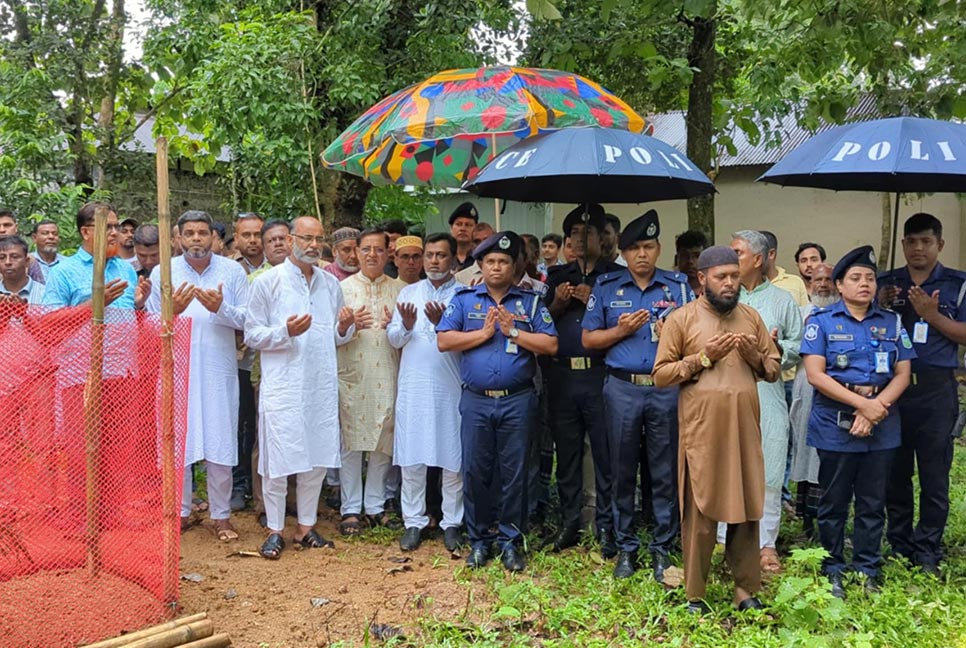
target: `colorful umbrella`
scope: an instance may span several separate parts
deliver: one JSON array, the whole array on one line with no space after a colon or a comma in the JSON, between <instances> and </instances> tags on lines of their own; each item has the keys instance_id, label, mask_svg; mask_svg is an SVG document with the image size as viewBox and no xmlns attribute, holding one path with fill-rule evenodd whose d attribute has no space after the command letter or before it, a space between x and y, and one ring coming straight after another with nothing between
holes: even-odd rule
<instances>
[{"instance_id":1,"label":"colorful umbrella","mask_svg":"<svg viewBox=\"0 0 966 648\"><path fill-rule=\"evenodd\" d=\"M523 139L548 131L571 127L601 126L638 132L645 130L646 121L619 98L592 81L578 75L554 70L498 66L482 68L444 71L387 97L365 112L321 154L324 166L364 177L375 184L401 184L459 187L504 150Z\"/></svg>"}]
</instances>

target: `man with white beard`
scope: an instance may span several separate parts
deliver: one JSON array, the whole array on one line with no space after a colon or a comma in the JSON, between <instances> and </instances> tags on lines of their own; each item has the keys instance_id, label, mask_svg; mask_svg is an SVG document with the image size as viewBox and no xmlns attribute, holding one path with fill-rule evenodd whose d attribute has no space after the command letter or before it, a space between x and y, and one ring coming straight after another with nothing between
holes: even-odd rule
<instances>
[{"instance_id":1,"label":"man with white beard","mask_svg":"<svg viewBox=\"0 0 966 648\"><path fill-rule=\"evenodd\" d=\"M359 271L359 260L357 254L357 238L359 234L359 230L349 227L336 229L332 236L332 248L335 260L323 269L335 276L340 282Z\"/></svg>"},{"instance_id":2,"label":"man with white beard","mask_svg":"<svg viewBox=\"0 0 966 648\"><path fill-rule=\"evenodd\" d=\"M462 393L459 369L460 352L439 352L435 327L459 286L452 273L457 251L456 239L449 234L439 233L427 237L423 257L423 265L427 278L405 287L400 291L387 333L391 346L401 349L401 357L395 415L394 464L400 466L402 474L401 505L405 530L399 546L404 551L413 551L420 545L422 531L430 524L426 512L427 467L440 467L442 471L442 519L440 526L444 532L444 544L448 550L455 551L462 543L459 531L463 516L459 399Z\"/></svg>"},{"instance_id":3,"label":"man with white beard","mask_svg":"<svg viewBox=\"0 0 966 648\"><path fill-rule=\"evenodd\" d=\"M261 353L261 377L258 409L260 449L258 471L263 477L262 490L269 535L259 551L267 559L278 559L284 546L283 536L288 475L297 475L296 488L298 527L293 543L303 548L317 548L333 545L313 529L317 521L319 499L327 468L338 468L340 464L340 439L338 409L338 373L336 359L336 346L347 342L355 332L353 311L345 306L342 291L337 280L317 267L324 239L322 225L316 218L306 216L295 219L289 237L291 253L284 261L256 278L252 284L245 329L245 343Z\"/></svg>"},{"instance_id":4,"label":"man with white beard","mask_svg":"<svg viewBox=\"0 0 966 648\"><path fill-rule=\"evenodd\" d=\"M230 500L232 485L232 467L238 463L237 422L239 392L235 332L244 328L248 289L246 274L238 263L212 253L212 219L205 211L190 210L181 215L177 223L183 255L171 260L172 286L178 286L173 295L174 313L191 319L191 340L184 483L181 511L182 527L191 512L191 464L204 459L207 464L207 487L210 507L211 529L218 539L225 542L238 539L238 535L230 522ZM152 270L150 280L151 292L146 305L148 312L159 313L161 309L160 264Z\"/></svg>"}]
</instances>

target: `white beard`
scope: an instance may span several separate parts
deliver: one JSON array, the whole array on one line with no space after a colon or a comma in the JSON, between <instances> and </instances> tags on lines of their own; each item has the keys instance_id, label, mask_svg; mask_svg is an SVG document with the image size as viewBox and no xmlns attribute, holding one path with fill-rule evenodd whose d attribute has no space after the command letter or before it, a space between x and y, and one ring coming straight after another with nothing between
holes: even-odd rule
<instances>
[{"instance_id":1,"label":"white beard","mask_svg":"<svg viewBox=\"0 0 966 648\"><path fill-rule=\"evenodd\" d=\"M830 306L840 300L840 295L833 293L827 297L823 297L816 295L810 296L810 302L818 308L824 308Z\"/></svg>"}]
</instances>

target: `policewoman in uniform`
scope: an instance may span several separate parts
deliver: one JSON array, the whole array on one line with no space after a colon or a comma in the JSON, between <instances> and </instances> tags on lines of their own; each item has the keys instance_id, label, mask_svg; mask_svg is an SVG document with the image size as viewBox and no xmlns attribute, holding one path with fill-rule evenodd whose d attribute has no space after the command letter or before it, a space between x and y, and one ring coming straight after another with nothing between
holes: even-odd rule
<instances>
[{"instance_id":1,"label":"policewoman in uniform","mask_svg":"<svg viewBox=\"0 0 966 648\"><path fill-rule=\"evenodd\" d=\"M942 557L942 541L949 510L949 476L953 455L953 436L959 409L954 371L958 363L958 345L966 343L966 273L945 267L937 261L944 244L941 221L929 214L919 212L905 221L902 245L907 265L884 274L880 279L879 302L899 313L917 354L912 363L911 384L898 402L903 441L894 458L887 496L887 538L894 553L904 556L927 572L937 573ZM912 481L914 465L918 465L919 495L919 521L915 524L915 505Z\"/></svg>"},{"instance_id":2,"label":"policewoman in uniform","mask_svg":"<svg viewBox=\"0 0 966 648\"><path fill-rule=\"evenodd\" d=\"M585 349L582 343L582 322L591 291L598 277L608 272L620 272L622 267L601 257L600 234L606 226L603 208L597 204L578 205L563 221L563 235L570 239L576 260L568 264L548 267L548 300L558 333L559 349L547 368L550 423L556 450L556 474L561 513L561 529L551 545L556 552L578 544L582 503L584 440L589 439L593 458L596 492L596 530L603 558L611 558L617 554L616 549L610 488L611 479L609 450L602 398L604 376L604 350Z\"/></svg>"},{"instance_id":3,"label":"policewoman in uniform","mask_svg":"<svg viewBox=\"0 0 966 648\"><path fill-rule=\"evenodd\" d=\"M875 255L872 246L864 246L847 253L834 267L833 277L842 300L811 315L806 322L801 353L809 382L816 390L808 425L807 444L816 448L820 459L819 484L823 491L818 508L819 540L830 555L823 561L823 571L831 581L833 596L844 597L842 577L847 568L844 553L845 527L854 501L853 553L850 568L863 576L866 589L877 591L885 510L886 487L893 456L901 441L899 413L895 404L909 383L914 349L897 313L882 308L876 303Z\"/></svg>"},{"instance_id":4,"label":"policewoman in uniform","mask_svg":"<svg viewBox=\"0 0 966 648\"><path fill-rule=\"evenodd\" d=\"M585 348L605 350L606 377L603 392L611 460L613 513L619 554L614 573L615 578L628 578L635 572L640 542L633 525L637 473L644 443L650 476L654 521L653 538L649 546L655 579L663 583L664 572L670 565L669 554L680 531L677 485L678 387L657 388L650 375L656 355L661 324L670 312L694 298L686 276L680 273L658 269L655 265L660 254L658 214L651 210L630 223L620 235L619 246L628 268L601 276L593 289L583 320L582 344Z\"/></svg>"},{"instance_id":5,"label":"policewoman in uniform","mask_svg":"<svg viewBox=\"0 0 966 648\"><path fill-rule=\"evenodd\" d=\"M464 288L455 294L436 329L439 351L462 351L461 372L463 392L460 400L464 515L471 547L467 562L470 567L483 567L492 556L494 541L506 569L519 572L527 567L521 543L526 519L526 488L528 440L538 402L534 386L536 354L554 355L558 347L555 329L551 315L537 294L513 285L514 265L523 243L515 233L504 231L491 236L474 250L473 255L482 268L483 282L473 287ZM499 502L491 501L491 483L497 473L501 482ZM497 535L489 530L499 519Z\"/></svg>"}]
</instances>

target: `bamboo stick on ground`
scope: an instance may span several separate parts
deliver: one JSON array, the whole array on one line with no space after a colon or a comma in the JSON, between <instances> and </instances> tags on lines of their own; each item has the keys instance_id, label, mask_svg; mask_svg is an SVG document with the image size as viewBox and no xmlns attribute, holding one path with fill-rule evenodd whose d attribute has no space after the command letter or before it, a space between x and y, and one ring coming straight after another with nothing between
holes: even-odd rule
<instances>
[{"instance_id":1,"label":"bamboo stick on ground","mask_svg":"<svg viewBox=\"0 0 966 648\"><path fill-rule=\"evenodd\" d=\"M227 633L220 633L207 638L202 639L189 643L183 644L178 648L226 648L231 646L231 639Z\"/></svg>"},{"instance_id":2,"label":"bamboo stick on ground","mask_svg":"<svg viewBox=\"0 0 966 648\"><path fill-rule=\"evenodd\" d=\"M190 615L130 633L84 646L84 648L122 648L135 641L151 636L179 627L207 619L207 612L202 612L196 614Z\"/></svg>"},{"instance_id":3,"label":"bamboo stick on ground","mask_svg":"<svg viewBox=\"0 0 966 648\"><path fill-rule=\"evenodd\" d=\"M186 643L209 637L214 633L213 624L209 619L196 622L182 626L142 639L133 642L124 646L124 648L175 648Z\"/></svg>"}]
</instances>

